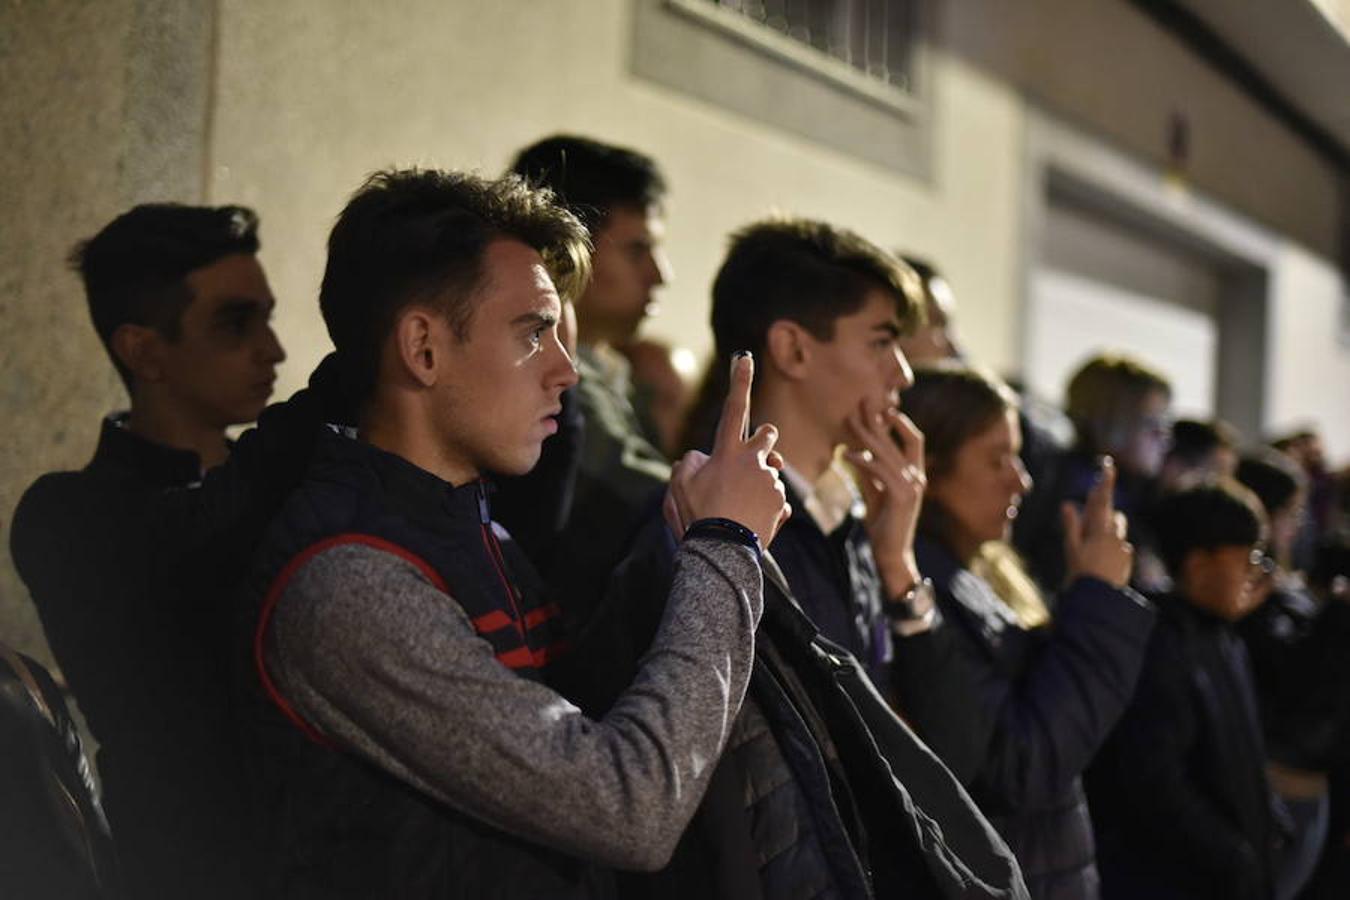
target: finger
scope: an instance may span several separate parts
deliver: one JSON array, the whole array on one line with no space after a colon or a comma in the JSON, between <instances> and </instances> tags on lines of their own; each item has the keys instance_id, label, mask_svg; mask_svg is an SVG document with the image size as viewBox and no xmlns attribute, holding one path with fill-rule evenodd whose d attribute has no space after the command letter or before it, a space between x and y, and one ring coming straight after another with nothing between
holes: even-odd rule
<instances>
[{"instance_id":1,"label":"finger","mask_svg":"<svg viewBox=\"0 0 1350 900\"><path fill-rule=\"evenodd\" d=\"M745 355L733 356L730 384L716 431L713 454L724 453L744 442L748 430L751 386L753 381L753 359L749 351L739 351Z\"/></svg>"},{"instance_id":2,"label":"finger","mask_svg":"<svg viewBox=\"0 0 1350 900\"><path fill-rule=\"evenodd\" d=\"M1104 456L1101 461L1098 480L1088 495L1083 510L1084 530L1091 534L1109 533L1114 509L1113 499L1116 480L1116 469L1110 456Z\"/></svg>"},{"instance_id":3,"label":"finger","mask_svg":"<svg viewBox=\"0 0 1350 900\"><path fill-rule=\"evenodd\" d=\"M772 451L778 439L779 435L777 427L770 423L765 423L755 430L754 434L745 442L745 446L764 458Z\"/></svg>"},{"instance_id":4,"label":"finger","mask_svg":"<svg viewBox=\"0 0 1350 900\"><path fill-rule=\"evenodd\" d=\"M903 454L909 463L917 468L922 473L926 474L925 465L925 439L923 433L909 417L895 408L891 408L888 412L888 420L899 438L899 443Z\"/></svg>"},{"instance_id":5,"label":"finger","mask_svg":"<svg viewBox=\"0 0 1350 900\"><path fill-rule=\"evenodd\" d=\"M854 467L858 474L856 481L863 495L864 503L868 510L876 510L883 499L885 491L885 482L878 472L878 467L868 454L858 451L848 451L845 455L845 459Z\"/></svg>"},{"instance_id":6,"label":"finger","mask_svg":"<svg viewBox=\"0 0 1350 900\"><path fill-rule=\"evenodd\" d=\"M909 463L884 424L884 419L879 420L880 414L870 414L856 411L848 417L847 422L855 437L857 448L868 451L873 462L888 470L888 475L882 480L888 483L899 478L902 470Z\"/></svg>"},{"instance_id":7,"label":"finger","mask_svg":"<svg viewBox=\"0 0 1350 900\"><path fill-rule=\"evenodd\" d=\"M1065 539L1066 556L1071 562L1077 559L1081 551L1082 539L1081 529L1082 525L1080 513L1076 507L1070 502L1065 502L1061 508L1061 514Z\"/></svg>"},{"instance_id":8,"label":"finger","mask_svg":"<svg viewBox=\"0 0 1350 900\"><path fill-rule=\"evenodd\" d=\"M1128 520L1124 512L1116 511L1113 515L1112 519L1115 536L1122 540L1126 539L1128 532Z\"/></svg>"},{"instance_id":9,"label":"finger","mask_svg":"<svg viewBox=\"0 0 1350 900\"><path fill-rule=\"evenodd\" d=\"M685 527L680 517L672 489L668 489L662 504L663 517L677 540L683 536Z\"/></svg>"}]
</instances>

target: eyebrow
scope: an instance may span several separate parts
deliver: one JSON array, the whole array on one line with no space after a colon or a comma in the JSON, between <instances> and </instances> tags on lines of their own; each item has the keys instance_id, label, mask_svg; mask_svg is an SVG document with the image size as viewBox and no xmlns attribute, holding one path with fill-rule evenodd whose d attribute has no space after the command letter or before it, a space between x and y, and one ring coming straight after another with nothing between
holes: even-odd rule
<instances>
[{"instance_id":1,"label":"eyebrow","mask_svg":"<svg viewBox=\"0 0 1350 900\"><path fill-rule=\"evenodd\" d=\"M212 319L225 319L242 312L255 312L259 311L270 312L275 306L275 300L271 299L263 300L258 298L244 297L228 297L221 301L212 314Z\"/></svg>"},{"instance_id":2,"label":"eyebrow","mask_svg":"<svg viewBox=\"0 0 1350 900\"><path fill-rule=\"evenodd\" d=\"M558 322L558 316L550 313L530 312L516 317L511 322L512 327L526 324L547 327L551 327Z\"/></svg>"},{"instance_id":3,"label":"eyebrow","mask_svg":"<svg viewBox=\"0 0 1350 900\"><path fill-rule=\"evenodd\" d=\"M882 332L891 337L899 337L902 333L898 324L893 321L885 321L874 325L872 330Z\"/></svg>"}]
</instances>

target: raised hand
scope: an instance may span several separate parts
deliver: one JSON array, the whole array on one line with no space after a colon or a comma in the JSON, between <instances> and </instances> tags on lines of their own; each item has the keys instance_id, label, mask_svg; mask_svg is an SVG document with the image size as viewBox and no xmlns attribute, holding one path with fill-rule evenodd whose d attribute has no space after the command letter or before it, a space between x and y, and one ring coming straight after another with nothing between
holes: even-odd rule
<instances>
[{"instance_id":1,"label":"raised hand","mask_svg":"<svg viewBox=\"0 0 1350 900\"><path fill-rule=\"evenodd\" d=\"M1114 491L1116 480L1116 470L1112 459L1108 456L1102 459L1099 479L1090 492L1081 512L1071 503L1065 503L1062 509L1065 537L1065 549L1069 580L1085 575L1096 577L1118 587L1128 585L1133 563L1133 548L1126 538L1128 524L1125 515L1114 508Z\"/></svg>"},{"instance_id":2,"label":"raised hand","mask_svg":"<svg viewBox=\"0 0 1350 900\"><path fill-rule=\"evenodd\" d=\"M718 426L711 455L694 452L687 454L675 465L663 508L667 522L678 536L691 524L702 518L726 518L755 532L762 547L767 547L791 512L779 474L783 459L772 449L778 438L777 428L767 423L747 436L754 360L747 354L733 359L731 383Z\"/></svg>"},{"instance_id":3,"label":"raised hand","mask_svg":"<svg viewBox=\"0 0 1350 900\"><path fill-rule=\"evenodd\" d=\"M890 596L899 596L919 580L913 545L926 482L923 435L910 419L893 406L877 413L865 405L849 414L848 425L853 437L853 445L846 457L860 473L859 481L867 509L865 525L881 575Z\"/></svg>"}]
</instances>

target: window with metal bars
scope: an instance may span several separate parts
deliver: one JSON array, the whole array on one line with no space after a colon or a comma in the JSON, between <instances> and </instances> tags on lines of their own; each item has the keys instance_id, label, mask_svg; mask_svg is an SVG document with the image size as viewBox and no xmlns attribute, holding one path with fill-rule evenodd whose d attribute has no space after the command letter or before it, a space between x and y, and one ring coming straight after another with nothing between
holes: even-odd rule
<instances>
[{"instance_id":1,"label":"window with metal bars","mask_svg":"<svg viewBox=\"0 0 1350 900\"><path fill-rule=\"evenodd\" d=\"M923 178L932 175L931 57L928 38L939 0L629 0L634 13L630 62L635 76L717 106L750 122L762 123L890 169Z\"/></svg>"},{"instance_id":2,"label":"window with metal bars","mask_svg":"<svg viewBox=\"0 0 1350 900\"><path fill-rule=\"evenodd\" d=\"M918 14L915 0L666 0L671 5L737 32L741 38L755 41L769 51L792 57L791 61L808 66L857 88L862 80L872 89L866 92L874 93L879 89L908 95L914 84L914 50L918 35Z\"/></svg>"}]
</instances>

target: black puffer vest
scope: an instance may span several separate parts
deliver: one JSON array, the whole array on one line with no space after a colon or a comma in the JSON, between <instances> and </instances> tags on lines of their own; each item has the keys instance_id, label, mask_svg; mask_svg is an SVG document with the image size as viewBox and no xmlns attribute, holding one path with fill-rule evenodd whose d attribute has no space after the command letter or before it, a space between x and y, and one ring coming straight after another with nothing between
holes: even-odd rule
<instances>
[{"instance_id":1,"label":"black puffer vest","mask_svg":"<svg viewBox=\"0 0 1350 900\"><path fill-rule=\"evenodd\" d=\"M457 812L343 750L296 713L272 681L261 652L271 614L291 578L307 560L331 546L354 542L376 547L411 562L466 612L481 636L492 644L500 661L524 678L541 679L547 663L566 648L558 638L557 607L540 603L537 576L490 517L485 483L455 488L404 460L329 430L319 439L312 468L273 524L262 547L243 627L251 656L239 671L253 809L269 897L591 897L608 895L608 876L583 861L521 841Z\"/></svg>"}]
</instances>

